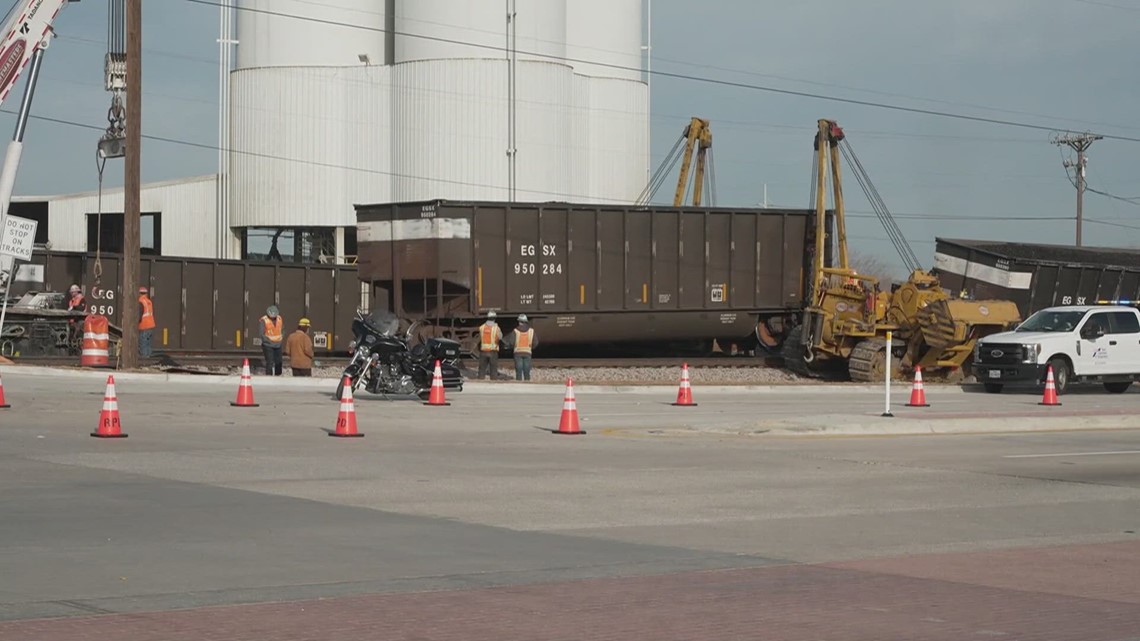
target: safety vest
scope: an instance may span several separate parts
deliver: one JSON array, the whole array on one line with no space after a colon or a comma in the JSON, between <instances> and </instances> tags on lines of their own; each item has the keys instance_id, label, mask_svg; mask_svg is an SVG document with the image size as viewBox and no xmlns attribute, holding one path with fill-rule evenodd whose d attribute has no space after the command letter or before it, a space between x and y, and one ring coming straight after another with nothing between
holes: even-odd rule
<instances>
[{"instance_id":1,"label":"safety vest","mask_svg":"<svg viewBox=\"0 0 1140 641\"><path fill-rule=\"evenodd\" d=\"M525 332L521 332L517 329L514 330L515 338L515 343L514 354L524 354L528 355L532 353L532 348L534 332L533 328L529 328Z\"/></svg>"},{"instance_id":2,"label":"safety vest","mask_svg":"<svg viewBox=\"0 0 1140 641\"><path fill-rule=\"evenodd\" d=\"M498 342L502 336L500 328L496 325L484 324L481 330L481 338L480 349L485 352L498 351Z\"/></svg>"},{"instance_id":3,"label":"safety vest","mask_svg":"<svg viewBox=\"0 0 1140 641\"><path fill-rule=\"evenodd\" d=\"M153 312L153 304L147 295L139 295L139 302L142 312L142 316L138 324L138 330L144 330L153 329L156 325Z\"/></svg>"},{"instance_id":4,"label":"safety vest","mask_svg":"<svg viewBox=\"0 0 1140 641\"><path fill-rule=\"evenodd\" d=\"M266 316L262 316L262 320L264 325L266 340L271 343L281 343L283 339L283 333L282 331L283 321L282 317L278 316L275 322L270 319Z\"/></svg>"}]
</instances>

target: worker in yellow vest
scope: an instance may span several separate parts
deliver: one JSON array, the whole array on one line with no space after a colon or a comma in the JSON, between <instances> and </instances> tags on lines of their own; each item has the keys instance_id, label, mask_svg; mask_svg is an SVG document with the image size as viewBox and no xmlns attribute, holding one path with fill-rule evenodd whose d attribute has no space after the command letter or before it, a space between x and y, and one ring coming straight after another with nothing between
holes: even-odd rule
<instances>
[{"instance_id":1,"label":"worker in yellow vest","mask_svg":"<svg viewBox=\"0 0 1140 641\"><path fill-rule=\"evenodd\" d=\"M522 313L518 318L518 325L512 332L510 343L513 349L515 368L515 381L531 381L532 352L537 343L534 330L529 324L528 317Z\"/></svg>"},{"instance_id":2,"label":"worker in yellow vest","mask_svg":"<svg viewBox=\"0 0 1140 641\"><path fill-rule=\"evenodd\" d=\"M486 321L480 328L479 334L480 346L478 377L480 380L489 373L490 379L494 381L498 376L498 352L503 339L502 332L495 320L497 316L496 312L490 311L487 315Z\"/></svg>"},{"instance_id":3,"label":"worker in yellow vest","mask_svg":"<svg viewBox=\"0 0 1140 641\"><path fill-rule=\"evenodd\" d=\"M279 308L275 305L270 305L266 311L266 315L260 318L260 339L265 361L266 376L281 376L283 367L282 351L284 339L283 330L283 320L279 314Z\"/></svg>"},{"instance_id":4,"label":"worker in yellow vest","mask_svg":"<svg viewBox=\"0 0 1140 641\"><path fill-rule=\"evenodd\" d=\"M138 291L139 295L138 301L139 305L140 317L138 324L139 336L138 345L140 357L149 358L152 352L152 345L153 331L156 326L153 303L149 296L149 289L145 286L140 286Z\"/></svg>"}]
</instances>

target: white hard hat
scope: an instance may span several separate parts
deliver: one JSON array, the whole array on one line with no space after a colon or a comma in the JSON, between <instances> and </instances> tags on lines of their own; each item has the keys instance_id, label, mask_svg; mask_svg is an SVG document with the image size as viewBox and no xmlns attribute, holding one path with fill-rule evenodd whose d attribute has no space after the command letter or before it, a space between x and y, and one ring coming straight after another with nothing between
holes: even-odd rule
<instances>
[{"instance_id":1,"label":"white hard hat","mask_svg":"<svg viewBox=\"0 0 1140 641\"><path fill-rule=\"evenodd\" d=\"M70 294L71 293L80 292L81 290L79 286L75 284L72 284L68 290Z\"/></svg>"},{"instance_id":2,"label":"white hard hat","mask_svg":"<svg viewBox=\"0 0 1140 641\"><path fill-rule=\"evenodd\" d=\"M524 314L520 314L518 318L518 321L524 323L528 321L528 317Z\"/></svg>"},{"instance_id":3,"label":"white hard hat","mask_svg":"<svg viewBox=\"0 0 1140 641\"><path fill-rule=\"evenodd\" d=\"M492 310L487 313L487 318L496 318L497 316L496 312Z\"/></svg>"}]
</instances>

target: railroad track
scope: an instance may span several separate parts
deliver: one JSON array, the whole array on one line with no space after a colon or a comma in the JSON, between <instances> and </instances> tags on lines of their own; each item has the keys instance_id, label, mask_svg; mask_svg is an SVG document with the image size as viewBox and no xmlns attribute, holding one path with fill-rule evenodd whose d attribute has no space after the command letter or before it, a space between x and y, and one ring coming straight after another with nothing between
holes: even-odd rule
<instances>
[{"instance_id":1,"label":"railroad track","mask_svg":"<svg viewBox=\"0 0 1140 641\"><path fill-rule=\"evenodd\" d=\"M726 368L765 368L782 367L783 360L777 357L726 357L700 357L694 358L672 357L648 358L534 358L533 367L537 369L572 368L633 368L672 367L679 368L685 363L691 368L721 367ZM509 359L500 359L505 360L509 365Z\"/></svg>"},{"instance_id":2,"label":"railroad track","mask_svg":"<svg viewBox=\"0 0 1140 641\"><path fill-rule=\"evenodd\" d=\"M689 358L677 357L635 358L536 358L533 363L534 369L669 368L680 368L683 363L694 369L715 367L732 368L767 368L782 367L782 360L778 357L721 356ZM156 367L171 371L201 371L208 374L211 370L231 370L240 367L243 359L248 358L253 362L260 363L261 355L247 352L233 352L171 351L150 359L142 359L140 365L144 367ZM78 356L65 357L51 356L26 356L14 359L15 362L44 366L79 366ZM320 367L342 368L348 363L348 356L317 356ZM462 358L461 365L467 369L477 369L477 360L473 358ZM510 357L501 358L501 364L508 367L512 365Z\"/></svg>"}]
</instances>

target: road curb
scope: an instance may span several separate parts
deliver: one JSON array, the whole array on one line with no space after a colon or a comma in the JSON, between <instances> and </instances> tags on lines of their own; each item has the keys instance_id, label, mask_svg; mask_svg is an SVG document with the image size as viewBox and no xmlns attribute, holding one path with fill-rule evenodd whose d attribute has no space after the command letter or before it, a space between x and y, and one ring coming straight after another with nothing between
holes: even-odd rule
<instances>
[{"instance_id":1,"label":"road curb","mask_svg":"<svg viewBox=\"0 0 1140 641\"><path fill-rule=\"evenodd\" d=\"M78 369L15 364L3 367L0 372L19 376L36 377L93 379L105 380L108 375L113 375L117 382L132 382L217 385L238 387L240 375L203 375L161 372L122 372L110 369ZM694 394L708 393L713 394L883 394L882 386L873 385L816 383L812 384L764 385L694 385ZM507 395L562 394L566 386L560 383L532 383L467 381L460 395ZM575 392L581 394L675 395L676 385L667 383L634 385L601 385L593 384L575 385ZM337 378L322 378L269 377L253 375L254 388L317 389L335 389ZM940 394L956 394L967 393L961 387L954 385L927 385L928 389L935 389Z\"/></svg>"},{"instance_id":2,"label":"road curb","mask_svg":"<svg viewBox=\"0 0 1140 641\"><path fill-rule=\"evenodd\" d=\"M960 418L927 419L916 417L860 417L857 422L842 424L836 421L845 418L823 416L800 422L790 421L761 422L755 425L737 428L726 426L691 429L690 433L700 433L758 437L893 436L975 434L1117 430L1140 430L1140 417L1128 415L1004 417L992 419Z\"/></svg>"}]
</instances>

